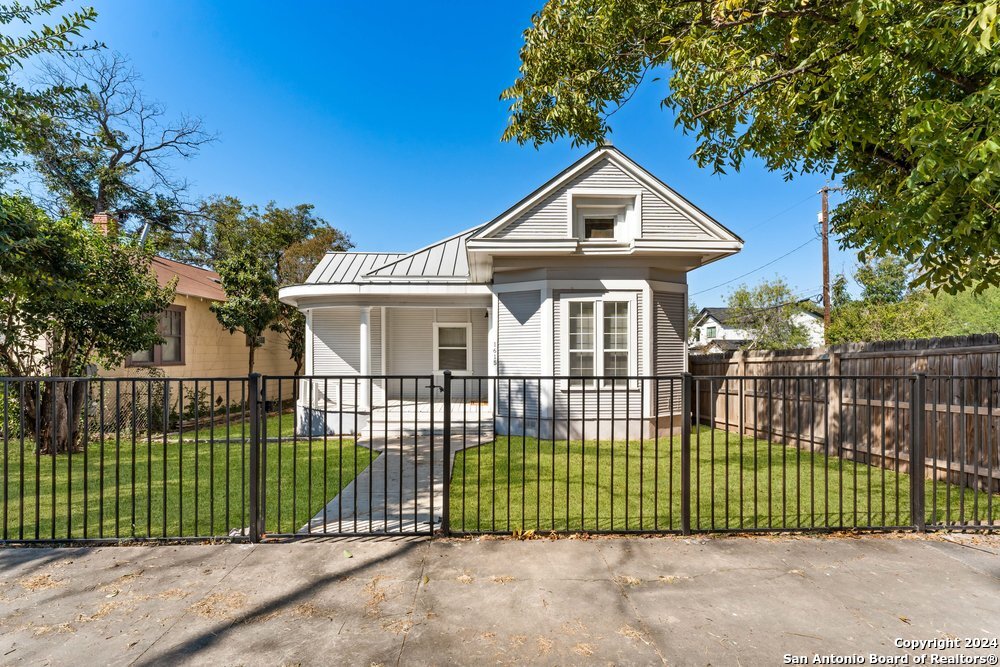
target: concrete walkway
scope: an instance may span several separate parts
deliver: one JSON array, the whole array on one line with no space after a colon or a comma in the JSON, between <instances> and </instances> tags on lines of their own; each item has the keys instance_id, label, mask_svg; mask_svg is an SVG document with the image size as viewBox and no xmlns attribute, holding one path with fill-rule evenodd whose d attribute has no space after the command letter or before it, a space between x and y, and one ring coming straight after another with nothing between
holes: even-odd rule
<instances>
[{"instance_id":1,"label":"concrete walkway","mask_svg":"<svg viewBox=\"0 0 1000 667\"><path fill-rule=\"evenodd\" d=\"M487 540L324 540L289 544L131 547L0 549L0 654L3 664L216 665L578 664L781 665L785 655L866 655L914 655L998 655L999 649L912 650L895 647L896 640L997 639L1000 625L1000 537L848 537L688 538L505 541Z\"/></svg>"},{"instance_id":2,"label":"concrete walkway","mask_svg":"<svg viewBox=\"0 0 1000 667\"><path fill-rule=\"evenodd\" d=\"M356 443L379 453L378 457L304 526L298 532L313 534L375 533L386 534L430 534L440 522L443 494L443 453L442 406L436 406L434 426L432 431L428 403L397 403L388 409L374 411L370 427ZM458 450L493 441L492 420L480 415L480 405L471 407L455 403L453 410L450 467Z\"/></svg>"}]
</instances>

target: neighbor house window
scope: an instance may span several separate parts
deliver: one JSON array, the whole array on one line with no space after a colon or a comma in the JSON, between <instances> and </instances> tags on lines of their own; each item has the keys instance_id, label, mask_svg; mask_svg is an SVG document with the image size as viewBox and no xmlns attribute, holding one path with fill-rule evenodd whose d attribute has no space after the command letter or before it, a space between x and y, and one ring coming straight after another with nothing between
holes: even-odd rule
<instances>
[{"instance_id":1,"label":"neighbor house window","mask_svg":"<svg viewBox=\"0 0 1000 667\"><path fill-rule=\"evenodd\" d=\"M158 321L158 332L164 342L149 349L134 353L129 359L127 365L134 366L151 366L182 365L184 361L184 318L185 312L183 306L171 306L159 314Z\"/></svg>"},{"instance_id":2,"label":"neighbor house window","mask_svg":"<svg viewBox=\"0 0 1000 667\"><path fill-rule=\"evenodd\" d=\"M573 298L565 301L566 325L566 354L567 374L572 377L625 377L635 373L634 362L634 347L630 336L635 305L633 297L606 296L591 298ZM604 385L619 384L625 381L603 380ZM571 380L570 385L582 386L583 380Z\"/></svg>"},{"instance_id":3,"label":"neighbor house window","mask_svg":"<svg viewBox=\"0 0 1000 667\"><path fill-rule=\"evenodd\" d=\"M471 371L471 356L470 351L471 329L471 322L462 324L435 324L434 333L434 368L435 372L447 370L457 373L467 373Z\"/></svg>"},{"instance_id":4,"label":"neighbor house window","mask_svg":"<svg viewBox=\"0 0 1000 667\"><path fill-rule=\"evenodd\" d=\"M713 326L706 327L706 337L709 339L715 338L717 335L717 327Z\"/></svg>"}]
</instances>

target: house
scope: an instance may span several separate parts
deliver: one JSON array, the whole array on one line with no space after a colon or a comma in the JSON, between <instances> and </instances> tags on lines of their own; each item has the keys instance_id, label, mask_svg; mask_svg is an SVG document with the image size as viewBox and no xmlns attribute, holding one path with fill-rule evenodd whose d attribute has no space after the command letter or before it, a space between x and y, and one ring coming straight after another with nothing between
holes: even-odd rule
<instances>
[{"instance_id":1,"label":"house","mask_svg":"<svg viewBox=\"0 0 1000 667\"><path fill-rule=\"evenodd\" d=\"M734 316L732 309L721 307L706 307L699 312L693 323L689 341L689 345L691 353L710 353L734 351L745 347L752 342L753 337L752 333L742 328ZM808 308L791 316L793 323L804 328L808 337L808 347L816 347L824 345L824 328L822 316Z\"/></svg>"},{"instance_id":2,"label":"house","mask_svg":"<svg viewBox=\"0 0 1000 667\"><path fill-rule=\"evenodd\" d=\"M161 286L166 286L176 279L176 295L171 305L159 315L159 326L164 342L149 349L133 353L121 367L99 371L101 377L129 377L155 375L173 378L221 378L247 376L249 345L246 336L240 333L232 334L222 327L209 307L214 302L224 301L226 297L219 275L214 271L155 256L151 265ZM295 367L282 335L268 331L263 335L264 343L255 354L255 371L271 375L292 375ZM237 382L201 381L197 389L214 394L213 402L237 403L240 399L241 384ZM193 381L185 383L185 392L193 391Z\"/></svg>"},{"instance_id":3,"label":"house","mask_svg":"<svg viewBox=\"0 0 1000 667\"><path fill-rule=\"evenodd\" d=\"M555 424L552 416L587 387L602 395L629 384L608 377L682 373L687 367L687 271L740 251L742 240L614 147L606 145L593 150L495 218L410 253L328 252L303 285L282 288L279 298L305 312L307 323L306 375L348 377L348 381L315 379L300 394L300 415L311 429L348 433L363 430L372 409L393 400L424 400L431 390L427 378L448 369L458 378L559 376L558 381L455 381L454 394L458 400L486 401L494 408L496 432L541 433L575 431L576 425ZM680 403L663 393L636 395L616 407L614 430L641 419L644 428L670 426ZM598 422L610 418L611 400L605 400ZM350 378L381 375L393 377L351 382Z\"/></svg>"}]
</instances>

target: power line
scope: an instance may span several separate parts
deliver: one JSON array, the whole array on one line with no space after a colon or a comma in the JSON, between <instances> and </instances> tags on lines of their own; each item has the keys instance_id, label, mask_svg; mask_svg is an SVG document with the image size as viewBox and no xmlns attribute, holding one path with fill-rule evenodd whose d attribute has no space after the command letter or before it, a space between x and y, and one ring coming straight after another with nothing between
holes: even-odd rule
<instances>
[{"instance_id":1,"label":"power line","mask_svg":"<svg viewBox=\"0 0 1000 667\"><path fill-rule=\"evenodd\" d=\"M813 237L795 248L776 258L764 264L722 283L713 286L690 294L690 296L694 296L717 289L717 288L725 286L772 265L790 255L804 248L808 245L818 240L817 237Z\"/></svg>"},{"instance_id":2,"label":"power line","mask_svg":"<svg viewBox=\"0 0 1000 667\"><path fill-rule=\"evenodd\" d=\"M794 209L811 200L819 194L819 192L811 194L785 209L759 222L753 226L743 231L744 234L754 230Z\"/></svg>"}]
</instances>

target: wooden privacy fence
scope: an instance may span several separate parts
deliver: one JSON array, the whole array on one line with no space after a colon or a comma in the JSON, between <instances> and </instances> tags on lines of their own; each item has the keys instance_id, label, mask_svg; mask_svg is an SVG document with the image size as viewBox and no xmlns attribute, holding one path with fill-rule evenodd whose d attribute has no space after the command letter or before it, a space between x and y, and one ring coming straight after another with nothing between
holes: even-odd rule
<instances>
[{"instance_id":1,"label":"wooden privacy fence","mask_svg":"<svg viewBox=\"0 0 1000 667\"><path fill-rule=\"evenodd\" d=\"M909 472L914 409L921 413L925 476L945 480L967 488L1000 491L1000 336L992 335L840 345L813 349L741 352L690 356L690 370L694 377L694 397L700 422L747 436L752 436L877 466ZM914 396L916 374L922 374L922 396Z\"/></svg>"}]
</instances>

